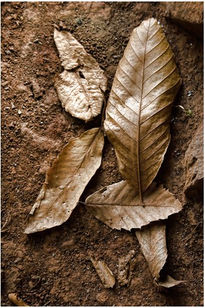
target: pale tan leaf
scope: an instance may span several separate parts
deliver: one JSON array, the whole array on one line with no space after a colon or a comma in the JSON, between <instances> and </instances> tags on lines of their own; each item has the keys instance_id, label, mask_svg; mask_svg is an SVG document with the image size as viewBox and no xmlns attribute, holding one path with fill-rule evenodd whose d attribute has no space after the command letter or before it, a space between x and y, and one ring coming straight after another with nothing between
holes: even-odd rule
<instances>
[{"instance_id":1,"label":"pale tan leaf","mask_svg":"<svg viewBox=\"0 0 205 308\"><path fill-rule=\"evenodd\" d=\"M104 92L106 89L107 83L107 79L103 71L93 57L87 53L83 47L69 32L63 31L59 31L55 29L54 32L54 39L61 59L62 65L65 69L55 81L55 85L59 98L65 110L75 117L87 121L100 114L104 98Z\"/></svg>"},{"instance_id":2,"label":"pale tan leaf","mask_svg":"<svg viewBox=\"0 0 205 308\"><path fill-rule=\"evenodd\" d=\"M166 235L166 228L165 224L161 223L157 223L157 224L146 226L144 229L136 231L136 235L141 247L141 249L145 258L148 263L149 268L152 275L158 282L159 279L161 270L165 264L167 258Z\"/></svg>"},{"instance_id":3,"label":"pale tan leaf","mask_svg":"<svg viewBox=\"0 0 205 308\"><path fill-rule=\"evenodd\" d=\"M186 281L176 280L169 275L167 275L165 280L164 281L160 281L156 282L157 285L165 288L170 288L178 285L185 282Z\"/></svg>"},{"instance_id":4,"label":"pale tan leaf","mask_svg":"<svg viewBox=\"0 0 205 308\"><path fill-rule=\"evenodd\" d=\"M101 280L105 288L113 288L115 284L115 278L112 272L109 268L105 263L106 262L101 261L97 261L92 258L91 259L92 263L95 268L97 273Z\"/></svg>"},{"instance_id":5,"label":"pale tan leaf","mask_svg":"<svg viewBox=\"0 0 205 308\"><path fill-rule=\"evenodd\" d=\"M147 226L141 230L137 230L135 234L140 244L141 249L144 256L148 264L151 273L153 277L156 284L161 287L170 288L182 283L182 281L178 281L168 275L166 277L164 281L160 281L160 273L166 262L167 257L166 236L166 225L162 222L158 222L154 224Z\"/></svg>"},{"instance_id":6,"label":"pale tan leaf","mask_svg":"<svg viewBox=\"0 0 205 308\"><path fill-rule=\"evenodd\" d=\"M179 88L181 81L173 58L173 54L160 25L152 18L145 21L138 27L133 30L128 44L116 72L106 111L105 130L108 137L115 149L121 174L139 193L140 199L142 201L142 193L149 187L156 175L161 165L170 140L170 132L169 125L171 106Z\"/></svg>"},{"instance_id":7,"label":"pale tan leaf","mask_svg":"<svg viewBox=\"0 0 205 308\"><path fill-rule=\"evenodd\" d=\"M170 215L179 212L182 208L181 204L174 196L174 195L167 190L161 185L157 187L154 182L143 195L143 203L139 200L139 195L136 195L136 191L126 181L122 181L115 184L110 185L94 193L87 198L85 202L92 214L97 218L112 228L120 230L121 229L131 230L133 228L140 228L148 224L153 221L156 221L160 219L165 219Z\"/></svg>"},{"instance_id":8,"label":"pale tan leaf","mask_svg":"<svg viewBox=\"0 0 205 308\"><path fill-rule=\"evenodd\" d=\"M19 297L16 293L9 293L8 296L9 299L14 305L19 306L25 306L29 307L29 305L28 305L20 298Z\"/></svg>"},{"instance_id":9,"label":"pale tan leaf","mask_svg":"<svg viewBox=\"0 0 205 308\"><path fill-rule=\"evenodd\" d=\"M67 220L76 206L82 193L86 186L101 164L102 151L104 143L104 138L103 133L100 128L93 128L83 133L80 137L72 139L64 148L55 161L52 167L47 171L45 182L30 213L29 222L24 233L32 233L40 231L60 225Z\"/></svg>"}]
</instances>

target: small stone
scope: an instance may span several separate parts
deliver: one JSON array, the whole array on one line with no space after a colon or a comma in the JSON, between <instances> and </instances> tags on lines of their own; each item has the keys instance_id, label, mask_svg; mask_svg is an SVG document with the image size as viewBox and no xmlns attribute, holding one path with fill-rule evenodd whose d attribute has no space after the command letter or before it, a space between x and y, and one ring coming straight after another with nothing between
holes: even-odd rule
<instances>
[{"instance_id":1,"label":"small stone","mask_svg":"<svg viewBox=\"0 0 205 308\"><path fill-rule=\"evenodd\" d=\"M193 95L193 92L192 91L188 91L187 94L188 98L189 97Z\"/></svg>"},{"instance_id":2,"label":"small stone","mask_svg":"<svg viewBox=\"0 0 205 308\"><path fill-rule=\"evenodd\" d=\"M82 25L83 22L82 21L79 17L76 22L78 25Z\"/></svg>"},{"instance_id":3,"label":"small stone","mask_svg":"<svg viewBox=\"0 0 205 308\"><path fill-rule=\"evenodd\" d=\"M103 304L104 303L108 300L108 295L106 291L103 291L101 292L96 295L96 299L99 303Z\"/></svg>"}]
</instances>

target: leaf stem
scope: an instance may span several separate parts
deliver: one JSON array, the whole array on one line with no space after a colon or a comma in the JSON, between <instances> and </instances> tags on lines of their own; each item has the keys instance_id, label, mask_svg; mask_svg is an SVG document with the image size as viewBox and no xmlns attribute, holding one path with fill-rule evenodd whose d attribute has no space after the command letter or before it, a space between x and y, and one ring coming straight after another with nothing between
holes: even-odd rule
<instances>
[{"instance_id":1,"label":"leaf stem","mask_svg":"<svg viewBox=\"0 0 205 308\"><path fill-rule=\"evenodd\" d=\"M101 88L101 91L103 95L104 98L103 99L102 115L100 127L103 132L104 132L104 126L105 114L108 101L108 99L107 101L104 95L105 94L102 90Z\"/></svg>"}]
</instances>

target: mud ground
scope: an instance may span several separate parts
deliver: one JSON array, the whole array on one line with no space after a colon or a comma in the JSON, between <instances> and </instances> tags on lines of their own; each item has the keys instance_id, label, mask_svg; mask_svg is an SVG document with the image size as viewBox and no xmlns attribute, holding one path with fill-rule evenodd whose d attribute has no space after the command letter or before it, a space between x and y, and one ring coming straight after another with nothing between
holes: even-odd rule
<instances>
[{"instance_id":1,"label":"mud ground","mask_svg":"<svg viewBox=\"0 0 205 308\"><path fill-rule=\"evenodd\" d=\"M6 294L14 291L31 306L181 306L203 306L203 209L201 200L186 200L183 193L186 176L184 165L185 152L203 116L203 46L201 41L165 16L165 12L160 3L156 2L142 3L108 3L36 2L2 3L2 227L2 306L11 305ZM159 290L153 283L152 278L137 241L133 233L112 230L89 214L83 205L78 205L69 220L61 226L39 234L28 236L24 234L28 214L44 181L45 172L52 161L71 137L80 135L86 129L100 125L100 116L88 124L72 117L63 110L59 101L53 84L55 75L62 71L57 51L53 39L54 23L70 31L96 60L105 71L108 78L108 97L115 71L133 28L137 26L145 19L152 16L160 21L175 54L176 62L183 80L183 84L173 107L171 126L172 139L163 164L157 177L157 181L162 183L183 203L184 209L178 214L171 216L167 221L167 242L169 254L166 271L176 279L185 280L184 284L167 291ZM119 257L127 254L132 248L137 252L137 263L130 285L126 287L117 286L113 289L108 290L103 287L89 259L89 255L105 261L116 275ZM106 140L101 167L86 189L81 199L103 186L119 181L121 177L119 173L113 148ZM176 105L183 105L185 112L181 109Z\"/></svg>"}]
</instances>

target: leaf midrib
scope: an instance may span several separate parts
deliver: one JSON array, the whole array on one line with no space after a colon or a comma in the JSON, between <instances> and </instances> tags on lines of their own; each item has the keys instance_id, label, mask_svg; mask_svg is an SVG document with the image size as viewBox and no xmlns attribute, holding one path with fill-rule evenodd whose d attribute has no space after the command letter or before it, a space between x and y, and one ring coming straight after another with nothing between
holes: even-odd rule
<instances>
[{"instance_id":1,"label":"leaf midrib","mask_svg":"<svg viewBox=\"0 0 205 308\"><path fill-rule=\"evenodd\" d=\"M139 105L138 123L137 128L137 177L138 181L139 197L140 202L143 204L142 188L141 179L141 175L140 156L140 135L141 117L141 109L143 98L143 94L144 86L143 88L144 82L144 78L145 64L146 52L148 37L150 25L150 21L149 20L149 25L147 30L147 34L145 42L144 53L144 55L142 63L142 76L141 89L141 93Z\"/></svg>"}]
</instances>

